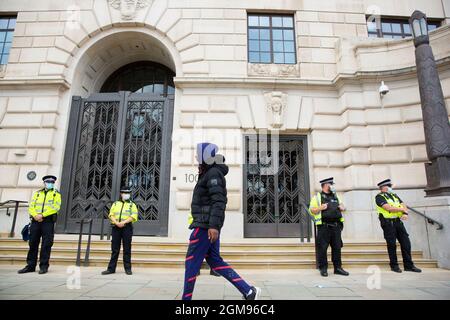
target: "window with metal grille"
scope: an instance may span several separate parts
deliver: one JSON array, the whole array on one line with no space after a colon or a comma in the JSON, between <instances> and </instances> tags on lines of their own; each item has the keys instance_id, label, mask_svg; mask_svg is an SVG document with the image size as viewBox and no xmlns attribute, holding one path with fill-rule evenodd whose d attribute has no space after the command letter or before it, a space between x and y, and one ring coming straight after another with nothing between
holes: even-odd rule
<instances>
[{"instance_id":1,"label":"window with metal grille","mask_svg":"<svg viewBox=\"0 0 450 320\"><path fill-rule=\"evenodd\" d=\"M367 21L368 34L370 38L371 37L388 38L399 39L412 36L412 32L407 18L401 19L381 18L379 22L375 21ZM440 21L432 20L428 20L428 29L429 31L433 30L437 28L441 25Z\"/></svg>"},{"instance_id":2,"label":"window with metal grille","mask_svg":"<svg viewBox=\"0 0 450 320\"><path fill-rule=\"evenodd\" d=\"M13 35L16 23L16 16L0 16L0 65L3 65L7 64L9 57Z\"/></svg>"},{"instance_id":3,"label":"window with metal grille","mask_svg":"<svg viewBox=\"0 0 450 320\"><path fill-rule=\"evenodd\" d=\"M248 14L248 61L252 63L296 64L296 47L294 27L294 19L293 15L270 14Z\"/></svg>"}]
</instances>

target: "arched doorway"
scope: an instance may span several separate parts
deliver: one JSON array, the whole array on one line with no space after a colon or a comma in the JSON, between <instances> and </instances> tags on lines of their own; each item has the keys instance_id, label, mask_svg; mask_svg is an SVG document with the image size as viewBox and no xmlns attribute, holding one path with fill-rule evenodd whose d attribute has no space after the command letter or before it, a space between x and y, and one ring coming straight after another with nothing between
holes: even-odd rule
<instances>
[{"instance_id":1,"label":"arched doorway","mask_svg":"<svg viewBox=\"0 0 450 320\"><path fill-rule=\"evenodd\" d=\"M100 233L102 229L107 230L107 222L100 217L107 216L111 202L118 199L120 188L126 186L132 189L132 200L139 206L139 221L135 223L134 234L139 235L167 235L170 168L171 137L174 93L173 71L163 65L148 61L137 61L121 67L111 74L102 85L99 93L94 93L85 98L78 96L73 97L69 122L69 128L63 170L62 192L65 199L63 220L60 224L68 234L78 232L79 228L78 221L89 211L94 219L94 233ZM92 210L95 206L99 211Z\"/></svg>"}]
</instances>

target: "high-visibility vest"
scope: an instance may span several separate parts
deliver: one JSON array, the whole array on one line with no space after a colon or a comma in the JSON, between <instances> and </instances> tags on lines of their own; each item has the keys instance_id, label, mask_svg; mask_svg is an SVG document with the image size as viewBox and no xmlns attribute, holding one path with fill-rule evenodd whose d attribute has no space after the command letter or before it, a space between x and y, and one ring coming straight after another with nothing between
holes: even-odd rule
<instances>
[{"instance_id":1,"label":"high-visibility vest","mask_svg":"<svg viewBox=\"0 0 450 320\"><path fill-rule=\"evenodd\" d=\"M377 210L378 214L384 215L382 216L387 219L400 218L403 214L403 212L391 212L379 206L375 203L376 205ZM393 197L392 198L387 196L385 193L379 193L387 202L390 206L398 208L401 208L402 206L399 199L395 194L391 193L389 194Z\"/></svg>"},{"instance_id":2,"label":"high-visibility vest","mask_svg":"<svg viewBox=\"0 0 450 320\"><path fill-rule=\"evenodd\" d=\"M127 201L117 200L119 201L115 201L111 207L109 214L110 220L113 215L118 222L124 221L131 217L132 219L132 223L136 222L138 219L138 209L135 203L131 201Z\"/></svg>"},{"instance_id":3,"label":"high-visibility vest","mask_svg":"<svg viewBox=\"0 0 450 320\"><path fill-rule=\"evenodd\" d=\"M32 197L31 201L29 205L28 211L31 216L34 217L39 214L42 214L43 217L45 217L56 214L59 212L61 205L61 195L58 190L54 189L49 190L46 192L44 188L35 192Z\"/></svg>"},{"instance_id":4,"label":"high-visibility vest","mask_svg":"<svg viewBox=\"0 0 450 320\"><path fill-rule=\"evenodd\" d=\"M193 217L191 211L188 216L188 226L190 226L193 222Z\"/></svg>"},{"instance_id":5,"label":"high-visibility vest","mask_svg":"<svg viewBox=\"0 0 450 320\"><path fill-rule=\"evenodd\" d=\"M314 196L312 197L310 203L309 208L309 212L314 219L315 224L317 225L321 225L322 223L322 214L320 210L317 214L312 213L311 208L317 208L321 206L321 193L319 192ZM339 196L336 193L337 201L338 199L338 204L340 204L342 203ZM339 218L340 222L344 222L344 217Z\"/></svg>"}]
</instances>

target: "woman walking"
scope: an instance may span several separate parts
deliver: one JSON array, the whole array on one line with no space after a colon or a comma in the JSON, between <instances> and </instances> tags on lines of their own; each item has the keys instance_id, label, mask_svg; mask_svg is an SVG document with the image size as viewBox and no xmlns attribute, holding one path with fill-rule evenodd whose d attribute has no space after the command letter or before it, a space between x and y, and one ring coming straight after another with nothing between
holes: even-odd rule
<instances>
[{"instance_id":1,"label":"woman walking","mask_svg":"<svg viewBox=\"0 0 450 320\"><path fill-rule=\"evenodd\" d=\"M228 173L228 166L224 164L225 159L221 154L216 154L218 147L211 143L201 143L197 145L197 160L199 164L199 175L198 180L193 192L193 196L191 206L191 210L193 221L188 228L193 229L191 234L185 264L186 269L185 273L184 290L182 300L191 300L197 276L204 258L212 269L225 278L231 283L243 294L243 298L247 300L257 300L260 294L260 289L248 284L224 261L220 255L220 231L224 222L227 199L227 195L225 175Z\"/></svg>"}]
</instances>

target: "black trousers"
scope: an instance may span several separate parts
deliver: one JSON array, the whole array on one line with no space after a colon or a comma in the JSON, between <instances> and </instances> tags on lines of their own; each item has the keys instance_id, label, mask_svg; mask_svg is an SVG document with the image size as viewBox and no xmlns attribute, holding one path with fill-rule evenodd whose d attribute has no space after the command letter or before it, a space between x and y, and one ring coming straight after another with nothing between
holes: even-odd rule
<instances>
[{"instance_id":1,"label":"black trousers","mask_svg":"<svg viewBox=\"0 0 450 320\"><path fill-rule=\"evenodd\" d=\"M123 262L125 270L131 270L131 247L133 231L133 226L129 222L125 227L121 228L113 226L111 236L112 236L111 245L112 253L108 268L109 271L115 272L122 242L123 246Z\"/></svg>"},{"instance_id":2,"label":"black trousers","mask_svg":"<svg viewBox=\"0 0 450 320\"><path fill-rule=\"evenodd\" d=\"M398 263L396 249L396 240L398 240L400 244L404 267L406 268L410 268L414 265L412 260L411 253L411 244L409 239L409 235L406 230L403 223L400 219L385 219L384 217L380 217L380 223L383 230L385 241L386 239L388 254L389 254L390 264L391 267L397 267Z\"/></svg>"},{"instance_id":3,"label":"black trousers","mask_svg":"<svg viewBox=\"0 0 450 320\"><path fill-rule=\"evenodd\" d=\"M39 267L42 269L47 269L49 266L49 261L52 247L54 239L54 224L53 217L45 217L42 222L32 221L30 229L29 250L27 256L27 265L31 268L36 268L38 255L39 245L42 237L42 241L40 253L40 262Z\"/></svg>"},{"instance_id":4,"label":"black trousers","mask_svg":"<svg viewBox=\"0 0 450 320\"><path fill-rule=\"evenodd\" d=\"M327 269L328 265L327 256L327 252L329 245L331 245L332 253L332 261L335 269L342 267L341 255L342 241L341 236L342 226L339 222L333 225L324 223L318 226L318 230L317 237L316 241L318 242L317 246L318 254L319 269Z\"/></svg>"}]
</instances>

